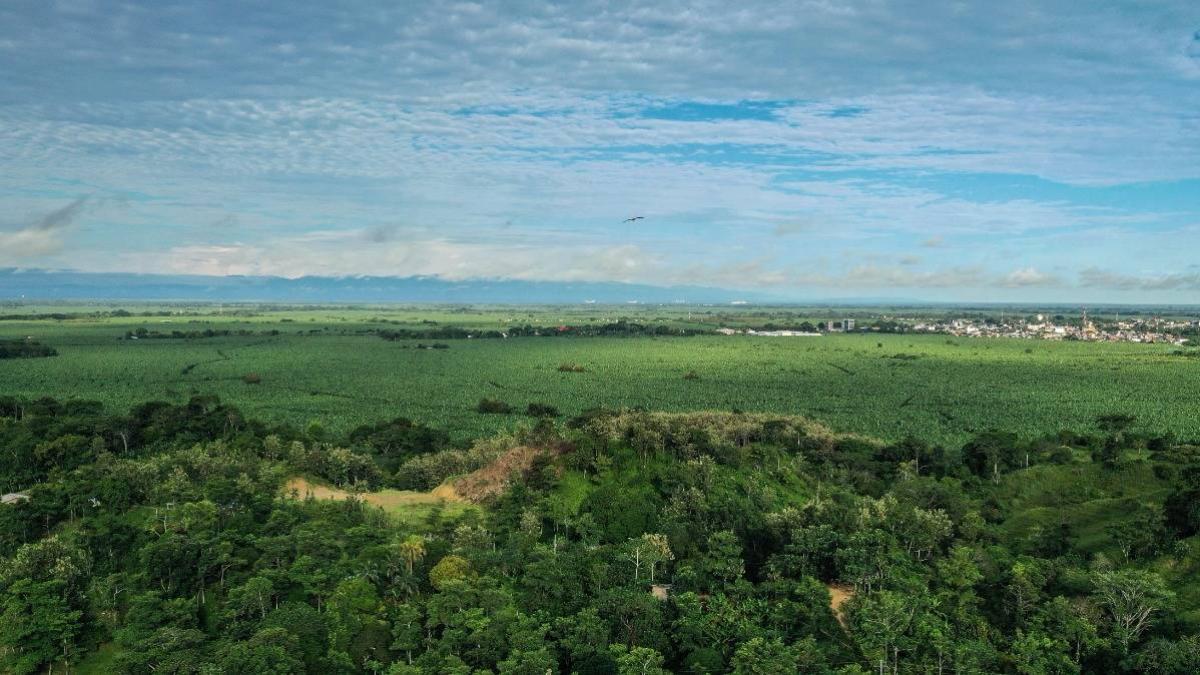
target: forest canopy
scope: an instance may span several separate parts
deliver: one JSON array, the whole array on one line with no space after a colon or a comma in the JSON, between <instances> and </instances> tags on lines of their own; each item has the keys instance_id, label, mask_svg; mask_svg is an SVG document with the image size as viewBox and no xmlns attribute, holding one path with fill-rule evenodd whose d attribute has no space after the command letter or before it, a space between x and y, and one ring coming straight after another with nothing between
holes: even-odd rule
<instances>
[{"instance_id":1,"label":"forest canopy","mask_svg":"<svg viewBox=\"0 0 1200 675\"><path fill-rule=\"evenodd\" d=\"M0 508L0 659L8 673L32 673L71 665L80 672L157 673L347 673L972 672L1196 672L1200 665L1200 614L1195 610L1200 448L1176 439L1135 433L1119 414L1098 421L1099 433L1062 433L1035 438L985 431L961 447L945 448L912 437L896 443L834 432L802 417L716 412L678 414L599 409L565 420L539 414L514 433L456 445L446 432L403 418L367 425L337 439L315 424L303 429L259 423L213 397L195 397L185 404L147 403L119 415L90 402L0 398L0 491L16 496ZM301 494L296 484L329 486Z\"/></svg>"}]
</instances>

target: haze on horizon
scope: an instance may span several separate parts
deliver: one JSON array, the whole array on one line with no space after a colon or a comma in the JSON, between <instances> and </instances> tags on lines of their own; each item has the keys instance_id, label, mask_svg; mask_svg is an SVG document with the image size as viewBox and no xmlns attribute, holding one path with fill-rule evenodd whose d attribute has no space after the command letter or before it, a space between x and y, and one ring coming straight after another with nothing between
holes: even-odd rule
<instances>
[{"instance_id":1,"label":"haze on horizon","mask_svg":"<svg viewBox=\"0 0 1200 675\"><path fill-rule=\"evenodd\" d=\"M0 267L213 275L365 275L678 284L764 291L780 298L902 296L945 301L1197 302L1200 276L1200 4L1185 0L1155 3L963 2L938 8L922 2L488 3L313 3L14 1L0 6Z\"/></svg>"}]
</instances>

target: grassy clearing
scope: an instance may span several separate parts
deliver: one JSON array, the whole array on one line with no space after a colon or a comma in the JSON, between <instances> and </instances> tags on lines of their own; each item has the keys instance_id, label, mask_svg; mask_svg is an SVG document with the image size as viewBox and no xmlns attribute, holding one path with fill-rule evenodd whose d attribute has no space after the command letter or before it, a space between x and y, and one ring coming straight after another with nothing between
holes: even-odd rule
<instances>
[{"instance_id":1,"label":"grassy clearing","mask_svg":"<svg viewBox=\"0 0 1200 675\"><path fill-rule=\"evenodd\" d=\"M1035 466L1006 476L996 491L996 496L1011 508L1013 515L1003 523L1003 534L1011 542L1027 541L1038 528L1049 529L1066 522L1073 528L1079 550L1088 553L1101 553L1118 560L1121 554L1105 528L1128 519L1141 503L1160 503L1170 491L1170 485L1156 477L1149 463L1132 462L1114 470L1095 464Z\"/></svg>"},{"instance_id":2,"label":"grassy clearing","mask_svg":"<svg viewBox=\"0 0 1200 675\"><path fill-rule=\"evenodd\" d=\"M416 526L426 522L435 514L441 518L456 519L477 507L462 500L450 485L443 485L429 492L420 492L388 489L374 492L350 492L316 482L303 477L294 477L288 481L283 490L285 496L297 495L300 500L311 496L315 499L343 500L353 497L379 507L403 525Z\"/></svg>"}]
</instances>

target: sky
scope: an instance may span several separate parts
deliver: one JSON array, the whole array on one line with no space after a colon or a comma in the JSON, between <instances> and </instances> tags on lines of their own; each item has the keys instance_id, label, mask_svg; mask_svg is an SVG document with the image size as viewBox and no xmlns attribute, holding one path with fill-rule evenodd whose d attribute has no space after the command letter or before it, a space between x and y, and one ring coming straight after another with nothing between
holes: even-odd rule
<instances>
[{"instance_id":1,"label":"sky","mask_svg":"<svg viewBox=\"0 0 1200 675\"><path fill-rule=\"evenodd\" d=\"M1200 303L1200 3L1190 0L1152 2L896 2L888 0L760 2L295 2L7 0L0 10L0 268L213 275L359 275L681 284L745 289L791 299L886 297L973 301Z\"/></svg>"}]
</instances>

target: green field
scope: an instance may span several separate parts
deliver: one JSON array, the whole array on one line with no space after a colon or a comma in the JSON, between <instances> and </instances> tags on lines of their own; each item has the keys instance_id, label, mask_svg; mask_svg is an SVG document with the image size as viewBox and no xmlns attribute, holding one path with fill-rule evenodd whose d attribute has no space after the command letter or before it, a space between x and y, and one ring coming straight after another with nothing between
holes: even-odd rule
<instances>
[{"instance_id":1,"label":"green field","mask_svg":"<svg viewBox=\"0 0 1200 675\"><path fill-rule=\"evenodd\" d=\"M641 406L656 410L734 409L804 414L839 429L893 440L910 433L941 442L957 443L976 431L995 426L1031 434L1067 428L1086 429L1097 414L1118 411L1137 415L1139 428L1199 438L1200 360L1175 356L1171 346L946 338L928 335L828 335L816 338L698 337L443 339L449 349L416 349L419 340L384 341L368 331L375 329L459 326L501 328L506 325L605 322L630 309L503 308L480 310L373 308L256 310L216 314L214 308L189 308L197 317L107 317L0 321L0 339L31 337L60 351L54 358L0 360L0 394L27 397L65 394L102 401L119 409L150 399L181 401L192 395L213 393L258 418L301 425L316 419L339 433L362 423L401 415L448 428L456 438L474 437L526 422L521 415L478 415L472 408L483 397L502 399L521 411L530 402L548 402L568 415L593 406ZM707 328L740 319L673 308L657 315L642 309L632 320ZM220 329L252 331L253 335L189 339L119 339L137 327L155 331ZM562 363L580 363L587 372L559 372ZM242 381L251 372L262 377L257 385Z\"/></svg>"}]
</instances>

